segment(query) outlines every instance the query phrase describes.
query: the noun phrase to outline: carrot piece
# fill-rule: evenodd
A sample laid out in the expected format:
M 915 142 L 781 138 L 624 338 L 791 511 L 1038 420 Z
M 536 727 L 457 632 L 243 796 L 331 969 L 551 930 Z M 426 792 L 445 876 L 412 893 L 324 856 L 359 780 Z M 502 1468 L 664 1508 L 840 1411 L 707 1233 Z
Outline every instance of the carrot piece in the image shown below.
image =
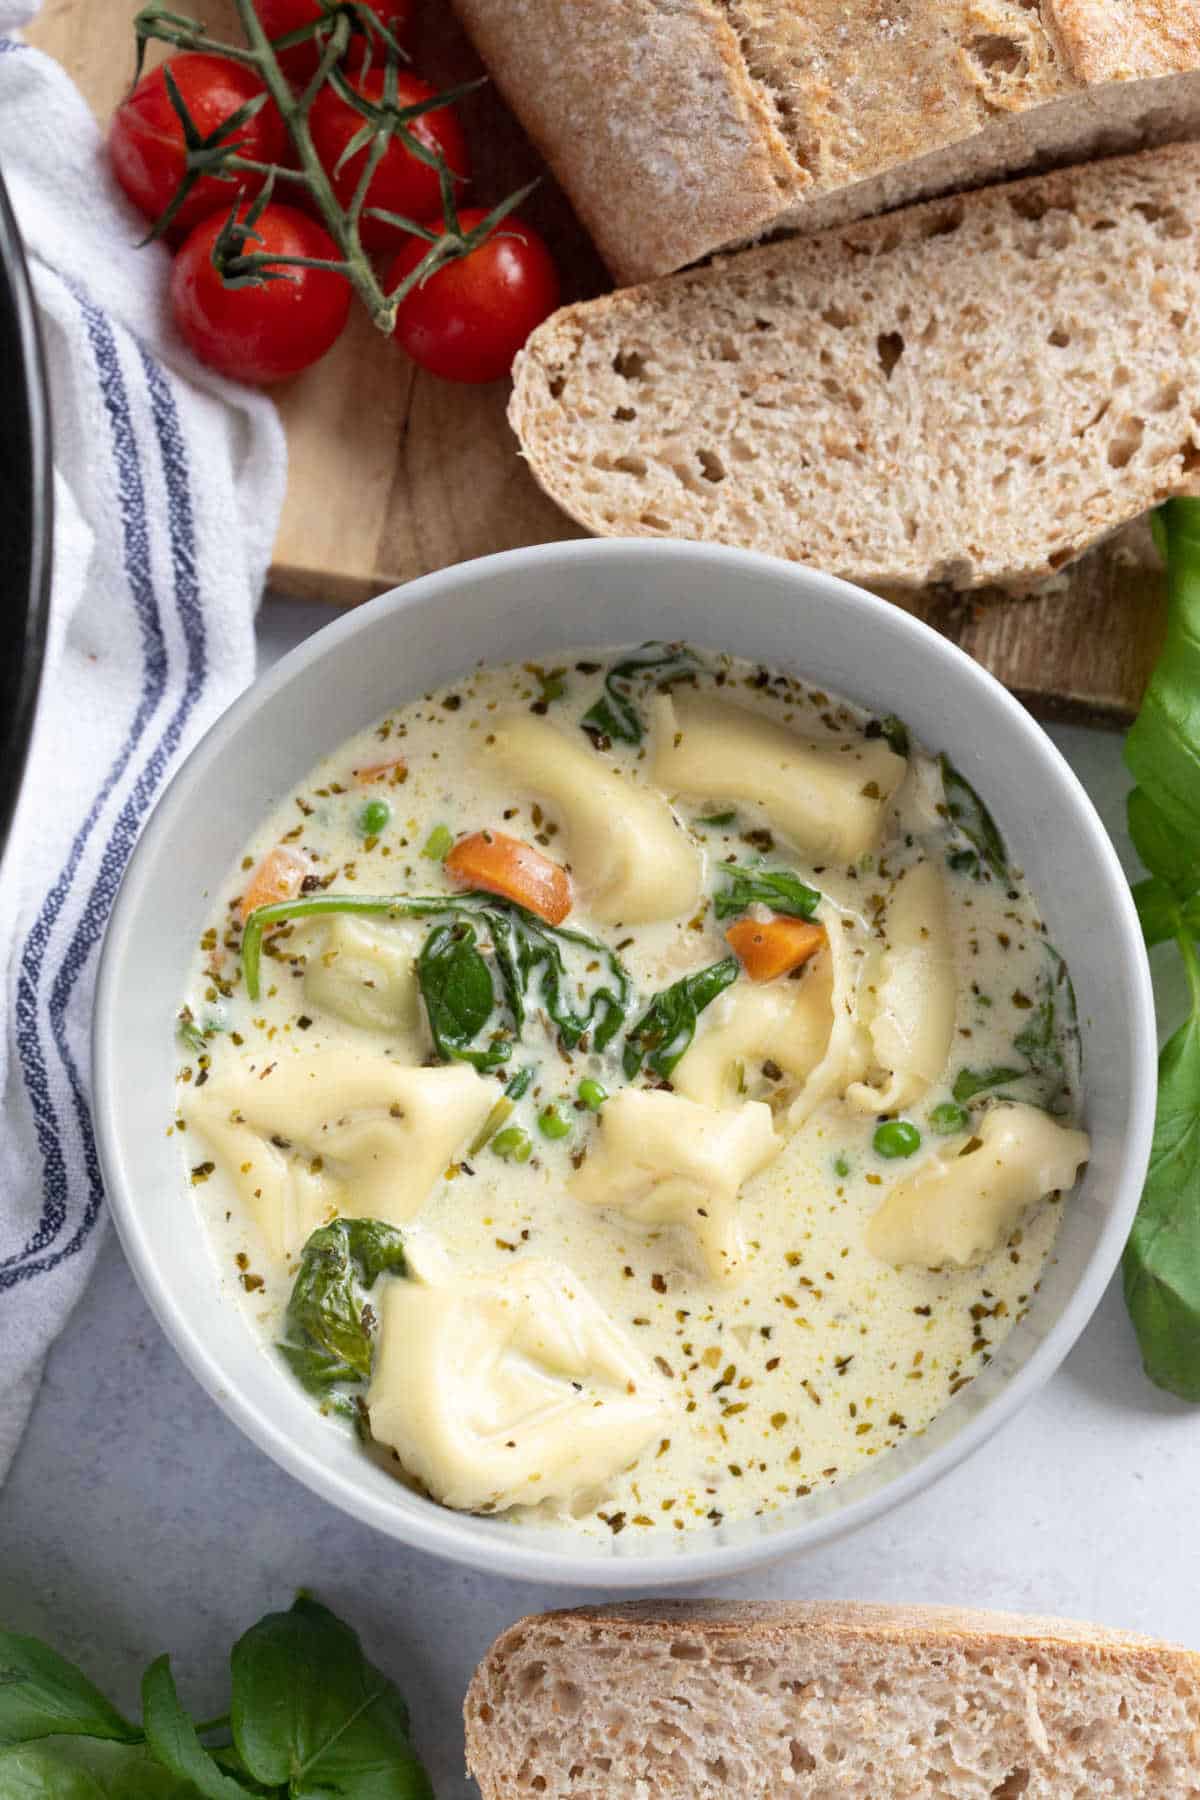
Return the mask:
M 760 983 L 789 974 L 808 960 L 827 942 L 823 926 L 789 916 L 773 915 L 767 921 L 744 917 L 728 927 L 725 933 L 726 939 L 741 961 L 749 978 Z
M 484 830 L 459 839 L 445 858 L 444 868 L 456 881 L 504 896 L 554 925 L 560 924 L 572 907 L 571 880 L 563 867 L 526 842 L 501 833 Z
M 352 769 L 352 775 L 357 785 L 367 785 L 380 782 L 386 782 L 390 785 L 399 785 L 407 779 L 408 768 L 406 760 L 402 756 L 389 760 Z
M 239 904 L 239 914 L 243 924 L 257 908 L 295 897 L 305 876 L 310 872 L 310 865 L 294 851 L 284 846 L 277 846 L 266 853 L 252 873 Z

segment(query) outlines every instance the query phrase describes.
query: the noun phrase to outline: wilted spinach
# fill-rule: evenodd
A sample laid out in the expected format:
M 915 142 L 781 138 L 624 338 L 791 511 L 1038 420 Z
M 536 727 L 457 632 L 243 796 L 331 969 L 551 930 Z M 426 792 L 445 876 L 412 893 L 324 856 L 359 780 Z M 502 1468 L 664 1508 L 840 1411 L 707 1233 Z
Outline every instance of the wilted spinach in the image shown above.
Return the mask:
M 380 1274 L 405 1274 L 404 1236 L 394 1227 L 379 1220 L 339 1218 L 313 1232 L 305 1244 L 285 1317 L 288 1339 L 278 1346 L 297 1378 L 312 1392 L 322 1392 L 335 1384 L 367 1381 L 371 1373 L 372 1343 L 359 1290 L 369 1291 Z
M 987 866 L 1002 882 L 1010 879 L 1006 845 L 995 820 L 980 796 L 944 753 L 939 759 L 948 818 L 972 847 L 976 862 L 972 865 L 967 862 L 968 852 L 952 852 L 952 866 L 959 868 L 973 867 L 977 873 L 980 863 Z
M 644 722 L 631 696 L 633 683 L 651 669 L 657 672 L 660 687 L 671 680 L 692 676 L 702 665 L 690 648 L 677 644 L 648 643 L 631 656 L 612 666 L 604 678 L 605 693 L 580 719 L 581 728 L 592 739 L 617 740 L 635 745 L 641 743 L 645 730 Z
M 663 1079 L 667 1079 L 692 1042 L 699 1014 L 737 979 L 739 968 L 738 960 L 732 956 L 683 978 L 655 996 L 646 1010 L 629 1030 L 623 1055 L 623 1066 L 626 1077 L 632 1081 L 644 1063 L 649 1070 Z
M 723 864 L 719 871 L 728 885 L 714 897 L 714 909 L 718 920 L 744 913 L 754 903 L 764 904 L 777 913 L 808 919 L 812 919 L 822 896 L 789 870 Z

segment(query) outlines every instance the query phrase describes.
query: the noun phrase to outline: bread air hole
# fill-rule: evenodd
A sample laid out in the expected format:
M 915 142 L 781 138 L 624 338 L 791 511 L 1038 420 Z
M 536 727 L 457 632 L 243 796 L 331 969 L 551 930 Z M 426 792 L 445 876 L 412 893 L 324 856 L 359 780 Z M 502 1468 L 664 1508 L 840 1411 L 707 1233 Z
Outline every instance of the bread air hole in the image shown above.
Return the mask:
M 641 379 L 645 372 L 645 358 L 640 352 L 629 350 L 619 350 L 613 359 L 612 366 L 615 373 L 627 380 Z
M 991 1791 L 991 1800 L 1014 1800 L 1025 1793 L 1029 1785 L 1031 1777 L 1030 1770 L 1023 1766 L 1017 1766 L 1006 1776 L 1004 1780 Z
M 876 341 L 877 356 L 886 379 L 890 380 L 893 372 L 904 352 L 905 340 L 901 332 L 880 333 Z
M 799 1773 L 813 1773 L 817 1767 L 817 1761 L 814 1755 L 802 1744 L 796 1740 L 792 1740 L 790 1744 L 790 1759 L 792 1771 Z
M 1113 469 L 1123 469 L 1128 465 L 1142 444 L 1144 433 L 1144 419 L 1134 415 L 1128 415 L 1117 427 L 1108 445 L 1107 460 Z
M 725 477 L 727 471 L 721 458 L 714 450 L 700 447 L 697 451 L 697 458 L 700 464 L 703 477 L 708 481 L 715 484 L 721 482 Z
M 1023 70 L 1026 60 L 1024 47 L 1013 39 L 1002 34 L 979 34 L 968 45 L 968 54 L 992 83 L 998 83 L 1006 76 L 1012 76 Z

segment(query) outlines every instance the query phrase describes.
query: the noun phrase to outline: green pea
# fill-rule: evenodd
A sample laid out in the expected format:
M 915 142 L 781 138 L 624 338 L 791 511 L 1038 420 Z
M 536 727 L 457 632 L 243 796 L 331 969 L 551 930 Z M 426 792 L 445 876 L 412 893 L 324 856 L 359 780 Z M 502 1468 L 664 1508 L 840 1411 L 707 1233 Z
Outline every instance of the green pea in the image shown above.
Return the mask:
M 446 824 L 438 824 L 430 833 L 421 851 L 421 855 L 431 860 L 444 861 L 453 844 L 453 835 Z
M 889 1160 L 910 1157 L 921 1145 L 921 1135 L 917 1127 L 907 1120 L 899 1119 L 884 1122 L 877 1127 L 873 1139 L 873 1146 L 877 1154 Z
M 532 1141 L 528 1132 L 519 1127 L 508 1127 L 497 1134 L 491 1141 L 491 1150 L 503 1160 L 524 1163 L 528 1161 L 532 1152 Z
M 930 1126 L 937 1135 L 949 1135 L 968 1129 L 970 1122 L 970 1115 L 964 1107 L 952 1102 L 944 1102 L 932 1109 L 929 1119 Z
M 850 1164 L 847 1158 L 844 1154 L 839 1154 L 836 1158 L 833 1165 L 834 1173 L 839 1177 L 843 1178 L 849 1175 L 850 1171 Z
M 609 1097 L 608 1092 L 601 1083 L 589 1077 L 585 1077 L 578 1083 L 578 1098 L 589 1111 L 598 1112 Z
M 391 809 L 387 802 L 379 799 L 372 799 L 361 808 L 357 820 L 359 832 L 365 837 L 378 837 L 384 830 L 391 819 Z
M 569 1135 L 571 1128 L 569 1121 L 565 1119 L 555 1105 L 549 1105 L 538 1115 L 538 1127 L 543 1136 L 552 1140 L 559 1140 Z
M 697 823 L 707 826 L 718 828 L 722 828 L 734 822 L 737 816 L 736 811 L 727 811 L 707 815 L 703 815 L 698 818 Z

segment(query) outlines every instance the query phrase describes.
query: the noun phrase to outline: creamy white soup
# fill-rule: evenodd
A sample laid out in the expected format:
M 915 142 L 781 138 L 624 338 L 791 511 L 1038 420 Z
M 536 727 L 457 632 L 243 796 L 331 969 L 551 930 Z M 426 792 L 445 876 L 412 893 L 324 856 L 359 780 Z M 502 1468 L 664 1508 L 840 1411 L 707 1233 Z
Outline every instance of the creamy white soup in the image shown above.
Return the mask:
M 985 802 L 949 762 L 919 746 L 898 719 L 875 717 L 795 676 L 674 644 L 563 653 L 551 664 L 481 668 L 363 728 L 278 806 L 221 883 L 181 1009 L 176 1132 L 226 1289 L 336 1429 L 357 1428 L 366 1454 L 447 1506 L 606 1533 L 698 1530 L 777 1508 L 851 1474 L 929 1424 L 980 1371 L 1031 1304 L 1068 1193 L 1086 1156 L 1071 982 Z

